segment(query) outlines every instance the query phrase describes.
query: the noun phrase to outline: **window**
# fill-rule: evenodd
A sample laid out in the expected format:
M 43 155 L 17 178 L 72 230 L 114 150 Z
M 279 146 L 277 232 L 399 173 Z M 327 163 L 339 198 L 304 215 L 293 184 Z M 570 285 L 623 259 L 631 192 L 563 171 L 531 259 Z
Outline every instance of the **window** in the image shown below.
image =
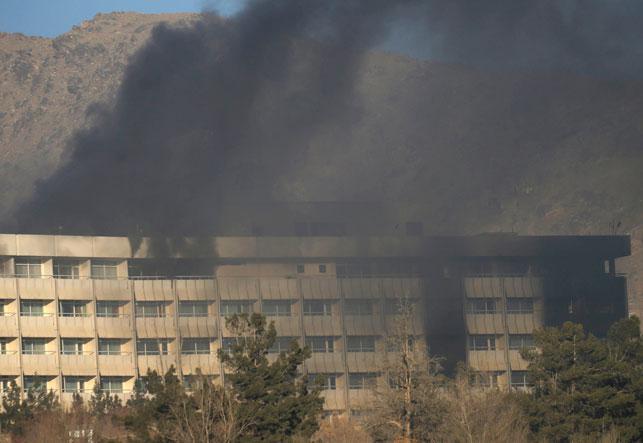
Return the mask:
M 534 343 L 533 336 L 529 334 L 518 334 L 514 335 L 509 335 L 509 349 L 514 350 L 520 350 L 526 348 L 534 348 Z
M 475 314 L 492 314 L 496 313 L 496 299 L 490 298 L 478 298 L 474 299 L 468 299 L 468 309 L 470 313 Z
M 336 381 L 337 377 L 336 374 L 316 373 L 308 373 L 308 379 L 314 386 L 318 387 L 322 390 L 336 390 Z
M 526 388 L 530 385 L 528 381 L 528 375 L 527 371 L 512 371 L 511 376 L 511 388 Z
M 291 316 L 291 300 L 264 300 L 262 303 L 262 313 L 267 316 L 276 316 L 280 317 Z
M 206 301 L 179 301 L 179 317 L 208 317 L 208 309 L 209 303 Z
M 15 383 L 15 378 L 11 376 L 0 376 L 0 392 L 5 392 L 9 391 L 10 388 L 12 383 Z
M 121 347 L 122 345 L 122 340 L 118 339 L 99 339 L 98 355 L 122 355 Z
M 305 300 L 303 306 L 303 312 L 305 316 L 328 316 L 332 315 L 332 302 L 327 300 Z
M 137 301 L 135 304 L 135 311 L 136 317 L 148 318 L 149 317 L 165 317 L 166 313 L 166 302 L 150 301 Z
M 38 300 L 21 300 L 20 305 L 20 312 L 21 316 L 45 316 L 44 309 L 45 305 L 49 302 Z
M 46 354 L 46 343 L 50 340 L 43 338 L 24 338 L 22 341 L 22 354 L 29 355 L 42 355 Z
M 61 354 L 66 355 L 83 355 L 83 348 L 85 341 L 84 339 L 72 338 L 61 338 Z
M 372 315 L 373 311 L 373 304 L 371 300 L 350 299 L 345 301 L 345 315 L 358 315 L 363 316 Z
M 83 317 L 87 316 L 86 305 L 87 307 L 87 302 L 83 301 L 60 301 L 59 306 L 59 316 L 64 317 Z
M 137 342 L 137 355 L 168 355 L 168 339 L 138 339 Z
M 295 338 L 291 337 L 277 337 L 275 341 L 272 346 L 268 350 L 268 354 L 277 354 L 288 351 L 291 345 Z
M 496 350 L 495 335 L 469 335 L 469 346 L 470 350 L 485 350 L 483 351 L 490 350 Z
M 377 374 L 373 373 L 349 373 L 349 389 L 355 389 L 359 390 L 366 389 L 371 389 L 375 387 L 377 383 Z
M 507 313 L 516 314 L 529 314 L 533 313 L 533 298 L 507 298 Z
M 10 339 L 8 338 L 1 338 L 0 341 L 0 355 L 4 355 L 8 354 L 7 347 L 7 343 L 8 343 Z
M 117 279 L 117 268 L 120 261 L 114 260 L 91 260 L 91 277 L 95 279 Z
M 54 277 L 62 279 L 78 279 L 80 276 L 80 260 L 70 260 L 54 259 L 53 261 Z
M 199 354 L 210 354 L 210 338 L 184 338 L 182 341 L 181 350 L 182 354 L 188 355 Z
M 297 268 L 297 273 L 301 274 L 305 273 L 305 265 L 303 264 L 297 264 L 296 270 Z
M 313 353 L 334 353 L 334 337 L 326 336 L 310 336 L 305 339 L 306 346 L 308 346 Z
M 387 351 L 390 352 L 402 352 L 404 343 L 404 335 L 398 336 L 389 336 L 386 343 Z M 406 338 L 409 352 L 413 352 L 414 347 L 415 343 L 415 337 L 411 336 L 407 336 Z
M 228 300 L 226 301 L 221 301 L 220 306 L 220 314 L 224 316 L 230 316 L 236 314 L 251 313 L 252 311 L 253 302 L 248 300 Z
M 100 387 L 101 391 L 106 392 L 111 394 L 116 393 L 123 393 L 123 377 L 100 377 Z
M 498 378 L 501 372 L 493 371 L 488 372 L 477 372 L 472 374 L 472 384 L 479 387 L 484 387 L 489 388 L 498 386 Z
M 40 376 L 24 376 L 23 379 L 24 383 L 23 390 L 25 391 L 34 390 L 38 390 L 47 391 L 47 378 Z
M 120 308 L 123 302 L 117 301 L 96 301 L 96 316 L 103 318 L 115 318 L 120 316 Z
M 230 337 L 226 338 L 222 338 L 222 348 L 223 352 L 230 354 L 232 353 L 233 349 L 233 347 L 242 342 L 243 338 L 239 337 Z
M 324 264 L 320 264 L 319 267 L 319 273 L 326 273 L 326 265 Z
M 375 352 L 375 336 L 347 336 L 347 352 Z
M 72 392 L 81 393 L 85 391 L 85 383 L 86 379 L 85 377 L 71 376 L 63 376 L 63 392 Z
M 0 302 L 0 316 L 5 316 L 8 314 L 5 309 L 6 307 L 7 302 L 3 300 L 1 301 Z
M 42 260 L 38 258 L 15 257 L 15 273 L 17 277 L 24 278 L 40 278 L 42 275 Z

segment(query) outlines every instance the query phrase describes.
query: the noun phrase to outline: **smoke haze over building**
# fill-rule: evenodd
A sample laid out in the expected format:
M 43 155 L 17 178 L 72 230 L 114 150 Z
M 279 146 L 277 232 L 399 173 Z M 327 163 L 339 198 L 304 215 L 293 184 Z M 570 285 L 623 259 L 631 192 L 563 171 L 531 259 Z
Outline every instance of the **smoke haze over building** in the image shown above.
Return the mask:
M 158 26 L 148 44 L 131 60 L 113 107 L 94 107 L 91 127 L 75 135 L 66 164 L 38 186 L 35 196 L 18 211 L 15 225 L 22 231 L 49 231 L 58 227 L 67 232 L 90 233 L 201 234 L 215 230 L 222 201 L 233 200 L 252 202 L 271 200 L 275 181 L 306 151 L 307 141 L 320 130 L 350 133 L 352 124 L 361 118 L 361 109 L 355 102 L 354 89 L 362 58 L 368 50 L 378 47 L 396 47 L 411 53 L 426 54 L 417 42 L 425 38 L 430 56 L 496 69 L 561 70 L 606 77 L 641 76 L 641 6 L 634 2 L 557 2 L 499 1 L 476 4 L 465 1 L 310 0 L 255 0 L 236 16 L 225 20 L 207 13 L 192 25 L 179 28 Z M 398 26 L 408 26 L 413 39 L 404 41 L 405 31 Z M 360 164 L 345 164 L 346 175 Z

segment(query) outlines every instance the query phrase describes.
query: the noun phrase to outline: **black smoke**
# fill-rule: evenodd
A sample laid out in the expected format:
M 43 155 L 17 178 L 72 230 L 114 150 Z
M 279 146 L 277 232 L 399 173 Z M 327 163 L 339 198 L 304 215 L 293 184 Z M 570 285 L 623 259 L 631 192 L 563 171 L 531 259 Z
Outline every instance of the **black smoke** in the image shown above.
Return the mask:
M 417 5 L 416 13 L 408 15 L 396 26 L 393 39 L 386 46 L 390 49 L 404 52 L 415 57 L 468 64 L 491 70 L 516 70 L 536 72 L 560 72 L 611 79 L 643 79 L 643 2 L 636 0 L 500 0 L 478 2 L 469 0 L 427 0 Z
M 349 134 L 364 112 L 354 92 L 362 60 L 368 49 L 396 45 L 408 52 L 495 69 L 558 70 L 609 77 L 640 76 L 642 69 L 642 6 L 637 1 L 561 0 L 498 0 L 486 3 L 461 0 L 253 0 L 238 15 L 226 20 L 208 12 L 188 27 L 157 26 L 148 44 L 130 62 L 114 105 L 92 109 L 93 125 L 75 136 L 63 167 L 39 184 L 33 198 L 17 211 L 15 229 L 22 232 L 112 233 L 137 235 L 206 234 L 216 231 L 219 214 L 226 201 L 244 201 L 251 205 L 272 200 L 274 182 L 309 150 L 309 142 L 320 131 Z M 493 158 L 494 142 L 479 148 L 482 158 Z M 360 164 L 339 165 L 348 178 Z M 404 41 L 405 32 L 414 37 Z
M 250 204 L 271 199 L 271 184 L 306 148 L 311 135 L 324 126 L 344 127 L 360 117 L 359 110 L 352 101 L 354 84 L 363 54 L 386 37 L 388 22 L 415 1 L 358 0 L 254 0 L 236 16 L 226 20 L 206 12 L 194 24 L 177 28 L 162 26 L 155 28 L 148 44 L 138 52 L 127 68 L 113 108 L 93 109 L 93 125 L 75 136 L 67 162 L 49 178 L 40 183 L 32 200 L 21 208 L 16 219 L 20 232 L 116 233 L 137 235 L 206 234 L 216 229 L 218 211 L 225 200 L 244 200 Z

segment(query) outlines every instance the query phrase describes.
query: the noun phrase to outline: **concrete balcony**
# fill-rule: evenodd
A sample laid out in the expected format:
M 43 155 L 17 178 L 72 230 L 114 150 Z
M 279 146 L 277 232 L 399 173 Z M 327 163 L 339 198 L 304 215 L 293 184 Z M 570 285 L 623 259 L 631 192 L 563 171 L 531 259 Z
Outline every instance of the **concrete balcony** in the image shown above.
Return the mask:
M 75 317 L 58 317 L 58 325 L 61 337 L 77 337 L 94 338 L 94 321 L 92 317 L 88 316 L 82 317 L 79 316 Z
M 507 297 L 516 298 L 521 297 L 542 298 L 544 294 L 544 279 L 541 277 L 529 277 L 526 276 L 522 277 L 504 277 L 503 281 L 506 294 Z
M 134 375 L 135 369 L 133 357 L 131 353 L 123 353 L 115 355 L 98 355 L 98 366 L 100 374 L 106 376 L 121 376 Z
M 5 337 L 18 337 L 18 323 L 16 314 L 12 313 L 6 313 L 0 317 L 0 336 Z
M 55 295 L 54 288 L 54 278 L 16 278 L 16 285 L 21 298 L 26 299 L 54 299 Z
M 118 317 L 96 317 L 96 327 L 98 336 L 102 338 L 131 338 L 132 332 L 131 317 L 127 316 L 122 316 Z
M 14 375 L 19 373 L 20 367 L 20 356 L 17 351 L 8 351 L 5 353 L 0 355 L 0 375 Z
M 173 317 L 140 317 L 135 319 L 136 321 L 136 327 L 138 338 L 176 337 L 176 329 Z
M 384 326 L 379 316 L 363 315 L 344 315 L 344 322 L 347 335 L 380 335 L 384 330 Z
M 350 407 L 354 409 L 366 409 L 370 408 L 375 400 L 375 395 L 371 390 L 367 389 L 349 389 L 349 397 Z
M 268 299 L 296 300 L 299 298 L 299 294 L 297 286 L 297 280 L 292 278 L 288 279 L 284 278 L 268 278 L 264 277 L 259 279 L 259 285 L 263 300 Z
M 17 296 L 16 279 L 12 277 L 0 277 L 0 290 L 2 294 L 2 298 L 7 299 L 15 299 Z
M 46 314 L 43 316 L 21 316 L 20 321 L 21 331 L 23 337 L 54 337 L 57 335 L 56 326 L 56 319 L 54 314 Z
M 222 300 L 259 300 L 259 286 L 256 278 L 244 278 L 238 277 L 240 278 L 218 278 L 217 283 L 220 296 Z
M 481 276 L 477 277 L 467 277 L 463 279 L 465 295 L 470 298 L 481 297 L 489 298 L 516 297 L 524 297 L 541 298 L 543 295 L 543 278 L 539 277 L 525 276 Z
M 382 369 L 382 363 L 384 356 L 382 353 L 374 352 L 347 352 L 346 357 L 346 363 L 350 372 L 376 372 Z
M 169 370 L 171 366 L 178 367 L 175 355 L 137 355 L 139 371 L 142 375 L 146 373 L 148 369 L 152 370 L 156 370 L 159 375 L 163 375 Z
M 478 371 L 501 371 L 506 370 L 507 366 L 505 358 L 505 354 L 503 350 L 497 350 L 475 351 L 472 350 L 468 352 L 468 363 L 471 368 Z
M 87 352 L 80 354 L 60 354 L 60 364 L 63 374 L 84 375 L 96 375 L 96 355 L 92 352 Z
M 180 300 L 217 300 L 217 286 L 214 280 L 189 279 L 191 280 L 177 280 L 174 282 L 176 290 L 177 296 Z
M 299 278 L 302 295 L 304 299 L 339 299 L 338 288 L 338 282 L 337 278 L 325 277 L 319 278 Z
M 217 317 L 179 317 L 179 329 L 182 337 L 217 337 L 218 335 Z
M 155 301 L 174 300 L 174 287 L 173 280 L 162 280 L 132 280 L 135 297 L 137 301 Z
M 478 298 L 482 297 L 487 298 L 501 298 L 504 294 L 504 289 L 502 281 L 502 277 L 488 277 L 485 276 L 481 277 L 465 277 L 463 280 L 465 296 L 469 298 Z
M 339 280 L 341 290 L 345 298 L 373 298 L 377 299 L 381 298 L 381 279 L 375 278 L 343 278 Z
M 92 396 L 92 392 L 86 388 L 85 391 L 76 393 L 72 392 L 62 392 L 60 397 L 60 401 L 63 406 L 70 406 L 73 402 L 75 394 L 81 397 L 85 406 L 89 402 Z
M 332 353 L 313 353 L 310 359 L 306 360 L 305 364 L 308 372 L 313 373 L 344 373 L 343 353 L 337 350 Z
M 181 355 L 181 365 L 183 374 L 195 374 L 198 368 L 204 374 L 220 375 L 220 362 L 215 351 L 209 354 L 195 354 Z
M 103 280 L 99 279 L 92 280 L 95 295 L 98 300 L 131 300 L 131 289 L 129 280 L 119 280 L 115 279 L 111 280 L 107 279 Z
M 507 314 L 507 325 L 509 333 L 516 334 L 530 334 L 536 329 L 542 327 L 543 322 L 536 317 L 539 314 L 513 314 L 509 313 L 511 314 Z
M 467 313 L 465 317 L 467 329 L 470 334 L 495 334 L 504 332 L 504 328 L 503 315 L 500 313 L 487 314 L 483 313 Z
M 305 335 L 310 336 L 342 336 L 341 320 L 339 317 L 329 316 L 304 316 L 303 321 L 303 326 Z
M 301 333 L 299 320 L 297 316 L 268 316 L 266 319 L 269 325 L 271 321 L 274 321 L 275 326 L 278 336 L 286 336 L 299 337 Z
M 92 280 L 88 279 L 62 279 L 56 278 L 54 280 L 57 294 L 59 299 L 78 300 L 91 300 L 93 296 Z
M 345 393 L 343 387 L 337 386 L 336 390 L 325 390 L 321 392 L 321 396 L 324 400 L 324 410 L 346 410 Z M 339 379 L 337 383 L 339 386 Z
M 386 298 L 397 299 L 401 297 L 413 299 L 421 299 L 423 294 L 422 291 L 422 279 L 411 277 L 389 277 L 380 279 L 383 293 Z
M 46 351 L 46 354 L 22 354 L 22 360 L 23 370 L 26 375 L 56 375 L 59 373 L 57 363 L 57 356 L 55 351 Z
M 512 370 L 518 370 L 522 371 L 527 370 L 528 362 L 521 357 L 519 350 L 509 350 L 509 357 L 510 365 Z

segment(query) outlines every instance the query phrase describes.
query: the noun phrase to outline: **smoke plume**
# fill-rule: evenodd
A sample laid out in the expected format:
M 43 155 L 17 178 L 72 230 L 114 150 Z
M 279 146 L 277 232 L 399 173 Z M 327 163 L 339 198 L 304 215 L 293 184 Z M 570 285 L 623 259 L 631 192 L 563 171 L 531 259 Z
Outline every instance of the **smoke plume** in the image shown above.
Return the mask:
M 224 201 L 241 200 L 250 203 L 271 200 L 275 180 L 307 153 L 309 140 L 319 131 L 349 133 L 352 125 L 363 117 L 354 90 L 363 55 L 372 48 L 397 46 L 407 52 L 498 69 L 562 69 L 590 75 L 639 76 L 643 72 L 641 10 L 640 2 L 498 0 L 491 2 L 420 0 L 253 0 L 237 15 L 226 20 L 207 12 L 189 27 L 157 26 L 148 44 L 130 62 L 114 105 L 92 109 L 92 127 L 77 134 L 62 168 L 38 185 L 36 195 L 17 212 L 16 228 L 23 232 L 112 233 L 158 235 L 211 233 L 217 229 L 217 217 Z M 360 164 L 346 164 L 342 175 L 348 177 Z M 497 142 L 476 149 L 493 149 Z M 468 157 L 460 148 L 459 158 Z M 394 25 L 393 40 L 388 39 Z
M 62 168 L 38 186 L 36 196 L 17 214 L 20 231 L 46 231 L 58 228 L 62 232 L 87 233 L 201 234 L 214 231 L 221 201 L 241 198 L 249 202 L 269 199 L 272 181 L 304 149 L 310 136 L 323 125 L 341 125 L 344 120 L 359 118 L 351 106 L 352 90 L 362 55 L 386 36 L 388 21 L 413 1 L 255 0 L 239 14 L 227 20 L 206 13 L 190 27 L 157 26 L 148 44 L 134 58 L 128 66 L 113 109 L 94 109 L 93 126 L 75 136 L 70 157 Z

